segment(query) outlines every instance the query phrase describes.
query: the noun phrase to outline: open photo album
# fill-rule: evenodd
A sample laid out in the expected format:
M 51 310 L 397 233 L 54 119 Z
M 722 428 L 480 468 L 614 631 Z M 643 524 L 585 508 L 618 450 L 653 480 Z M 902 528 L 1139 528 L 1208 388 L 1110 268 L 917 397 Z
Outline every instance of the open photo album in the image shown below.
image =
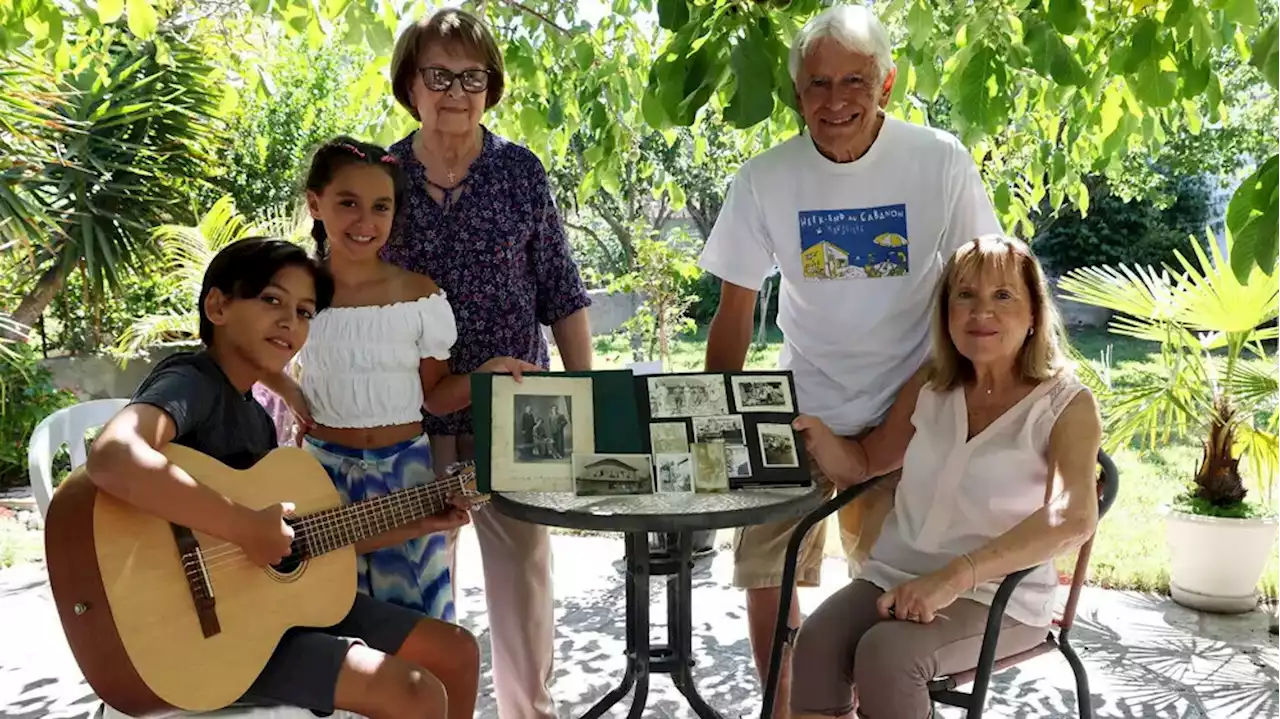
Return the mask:
M 477 484 L 480 492 L 571 492 L 583 496 L 721 492 L 766 486 L 809 486 L 811 478 L 802 440 L 790 425 L 797 415 L 793 379 L 788 371 L 708 373 L 673 373 L 638 376 L 627 369 L 588 372 L 525 374 L 519 384 L 509 375 L 472 374 L 472 407 L 475 430 Z

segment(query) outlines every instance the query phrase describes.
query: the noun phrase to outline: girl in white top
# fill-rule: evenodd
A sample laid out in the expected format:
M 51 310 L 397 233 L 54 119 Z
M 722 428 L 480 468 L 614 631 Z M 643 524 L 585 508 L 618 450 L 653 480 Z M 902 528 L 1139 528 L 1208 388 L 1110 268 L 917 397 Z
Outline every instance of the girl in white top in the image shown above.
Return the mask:
M 422 428 L 423 410 L 442 415 L 465 407 L 470 401 L 469 376 L 451 374 L 446 363 L 458 335 L 449 299 L 429 277 L 404 270 L 380 259 L 379 253 L 388 240 L 403 182 L 398 162 L 381 147 L 341 136 L 318 148 L 306 179 L 306 191 L 318 256 L 326 262 L 335 280 L 334 303 L 312 321 L 310 337 L 298 354 L 299 382 L 282 374 L 268 383 L 297 414 L 305 438 L 302 445 L 323 464 L 344 500 L 353 502 L 432 482 L 434 478 L 430 448 Z M 379 537 L 377 544 L 358 545 L 358 589 L 378 599 L 414 609 L 439 620 L 456 620 L 445 532 L 425 535 L 423 527 L 412 525 Z M 511 358 L 492 359 L 478 370 L 519 373 L 536 367 Z M 455 527 L 466 523 L 465 503 L 458 499 Z
M 1052 559 L 1085 543 L 1097 523 L 1096 462 L 1102 427 L 1094 397 L 1067 370 L 1060 351 L 1061 327 L 1040 268 L 1024 242 L 987 235 L 961 247 L 948 262 L 935 299 L 932 360 L 905 385 L 883 423 L 861 441 L 838 437 L 821 422 L 807 415 L 796 420 L 815 462 L 842 487 L 903 468 L 880 534 L 858 579 L 826 600 L 802 625 L 793 654 L 791 709 L 794 717 L 860 716 L 875 719 L 919 719 L 930 716 L 931 706 L 926 684 L 937 675 L 970 669 L 976 664 L 989 606 L 997 586 L 1008 573 L 1035 566 L 1010 599 L 997 647 L 997 659 L 1030 649 L 1043 641 L 1052 618 L 1057 578 Z

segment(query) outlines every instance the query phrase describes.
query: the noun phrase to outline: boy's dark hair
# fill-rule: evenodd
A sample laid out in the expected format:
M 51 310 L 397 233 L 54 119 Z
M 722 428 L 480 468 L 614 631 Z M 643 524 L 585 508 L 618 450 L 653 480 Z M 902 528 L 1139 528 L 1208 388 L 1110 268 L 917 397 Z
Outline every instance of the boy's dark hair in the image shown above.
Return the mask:
M 247 299 L 257 297 L 267 286 L 279 271 L 287 267 L 299 267 L 306 270 L 312 275 L 315 284 L 317 313 L 329 307 L 332 302 L 334 290 L 333 278 L 326 267 L 310 257 L 302 247 L 282 239 L 269 237 L 249 237 L 230 243 L 218 252 L 206 269 L 198 302 L 200 339 L 207 346 L 213 346 L 214 328 L 205 311 L 205 302 L 212 289 L 216 288 L 230 298 Z
M 393 180 L 394 194 L 397 212 L 400 206 L 404 187 L 404 178 L 398 159 L 381 146 L 357 140 L 347 136 L 338 136 L 321 145 L 314 154 L 305 182 L 305 189 L 319 194 L 332 182 L 335 176 L 342 168 L 357 164 L 373 165 L 383 168 Z M 327 234 L 322 221 L 317 218 L 313 221 L 312 236 L 315 243 L 317 258 L 324 259 L 327 255 Z

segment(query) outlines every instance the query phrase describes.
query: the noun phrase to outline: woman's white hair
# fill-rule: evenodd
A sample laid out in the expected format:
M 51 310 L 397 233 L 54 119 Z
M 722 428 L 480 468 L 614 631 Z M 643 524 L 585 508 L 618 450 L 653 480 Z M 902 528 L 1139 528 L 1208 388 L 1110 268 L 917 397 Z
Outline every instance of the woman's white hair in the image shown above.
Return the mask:
M 871 56 L 875 61 L 882 80 L 895 66 L 887 33 L 875 14 L 867 7 L 860 5 L 838 4 L 823 11 L 809 20 L 796 35 L 792 44 L 789 60 L 790 75 L 795 84 L 804 59 L 812 45 L 819 39 L 831 38 L 850 51 Z

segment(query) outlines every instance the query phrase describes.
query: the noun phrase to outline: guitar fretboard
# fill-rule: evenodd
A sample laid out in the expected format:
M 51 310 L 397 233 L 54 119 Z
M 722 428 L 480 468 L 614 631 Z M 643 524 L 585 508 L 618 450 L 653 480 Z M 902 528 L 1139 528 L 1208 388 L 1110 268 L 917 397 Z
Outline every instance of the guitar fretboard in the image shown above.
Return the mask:
M 398 491 L 387 495 L 303 516 L 295 526 L 299 546 L 305 556 L 319 556 L 445 511 L 450 506 L 449 495 L 463 493 L 466 474 L 449 476 L 429 484 Z

